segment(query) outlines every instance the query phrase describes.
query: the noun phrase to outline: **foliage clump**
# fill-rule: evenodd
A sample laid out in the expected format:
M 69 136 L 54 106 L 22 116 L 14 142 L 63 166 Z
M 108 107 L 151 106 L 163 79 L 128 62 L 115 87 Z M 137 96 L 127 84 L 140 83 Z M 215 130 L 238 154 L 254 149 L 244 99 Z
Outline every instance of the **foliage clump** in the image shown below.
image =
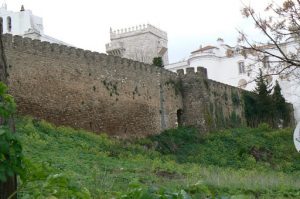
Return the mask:
M 14 112 L 15 114 L 16 106 L 13 97 L 7 94 L 7 89 L 6 85 L 0 82 L 0 183 L 7 182 L 8 178 L 12 177 L 16 174 L 22 174 L 23 169 L 22 160 L 23 155 L 22 154 L 22 147 L 20 142 L 12 131 L 9 126 L 11 117 Z
M 238 107 L 240 104 L 240 99 L 238 93 L 234 91 L 233 90 L 231 94 L 232 100 L 232 102 L 234 106 Z
M 256 168 L 260 169 L 277 170 L 288 172 L 296 172 L 300 167 L 298 155 L 290 139 L 291 135 L 291 130 L 287 129 L 274 131 L 268 124 L 264 123 L 255 129 L 245 128 L 226 130 L 206 135 L 201 135 L 196 129 L 183 127 L 176 129 L 168 130 L 159 135 L 151 136 L 149 139 L 156 144 L 156 150 L 165 155 L 171 155 L 174 159 L 180 163 L 195 163 L 208 166 L 214 166 L 239 169 L 243 168 L 249 169 Z
M 55 197 L 62 198 L 78 198 L 87 199 L 91 198 L 87 190 L 83 190 L 75 183 L 71 182 L 69 178 L 64 174 L 54 170 L 45 163 L 33 163 L 27 158 L 25 158 L 23 154 L 22 139 L 19 138 L 20 134 L 18 134 L 20 130 L 19 128 L 17 132 L 12 132 L 12 116 L 16 110 L 16 105 L 12 96 L 7 93 L 7 86 L 0 82 L 0 184 L 6 182 L 15 175 L 19 175 L 19 188 L 13 193 L 8 193 L 10 198 L 14 198 L 17 194 L 21 198 L 51 198 Z M 31 187 L 32 191 L 26 192 L 26 187 Z M 33 143 L 28 143 L 26 144 L 30 145 Z
M 281 93 L 281 89 L 277 81 L 274 87 L 267 81 L 261 70 L 260 69 L 260 73 L 256 80 L 256 89 L 252 92 L 244 92 L 243 99 L 244 97 L 245 111 L 245 115 L 247 122 L 248 126 L 253 127 L 257 127 L 261 123 L 267 123 L 271 126 L 275 128 L 282 127 L 287 127 L 291 123 L 290 118 L 291 120 L 288 106 L 284 98 Z
M 164 66 L 163 60 L 162 57 L 154 57 L 153 60 L 153 65 L 155 66 L 159 66 L 157 67 L 163 68 Z
M 299 193 L 300 179 L 299 167 L 300 163 L 299 156 L 290 140 L 291 130 L 287 129 L 275 131 L 265 124 L 256 129 L 250 129 L 246 128 L 229 130 L 203 135 L 195 129 L 183 127 L 166 131 L 159 135 L 137 140 L 120 140 L 111 138 L 104 134 L 97 135 L 81 130 L 77 130 L 67 127 L 57 127 L 44 121 L 30 118 L 18 118 L 17 123 L 17 134 L 23 144 L 23 148 L 26 159 L 24 163 L 27 169 L 25 177 L 20 186 L 18 194 L 19 198 L 102 198 L 147 198 L 151 199 L 162 198 L 174 198 L 178 199 L 189 198 L 195 199 L 214 198 L 232 198 L 237 197 L 252 198 L 258 195 L 263 198 L 276 198 L 297 197 Z M 253 155 L 258 155 L 257 161 Z

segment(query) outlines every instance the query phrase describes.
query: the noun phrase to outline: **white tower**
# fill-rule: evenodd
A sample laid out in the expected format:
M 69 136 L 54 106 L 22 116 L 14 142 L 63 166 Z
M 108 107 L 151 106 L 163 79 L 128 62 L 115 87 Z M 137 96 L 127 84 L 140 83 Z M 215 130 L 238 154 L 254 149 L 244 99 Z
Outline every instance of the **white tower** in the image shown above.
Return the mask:
M 21 10 L 18 12 L 9 11 L 8 12 L 6 3 L 4 3 L 0 9 L 0 21 L 2 22 L 3 32 L 4 34 L 7 33 L 15 35 L 24 35 L 28 33 L 29 32 L 34 32 L 37 34 L 43 34 L 43 22 L 41 17 L 34 16 L 30 10 L 25 10 L 24 6 L 22 4 Z
M 20 11 L 19 12 L 15 12 L 7 10 L 7 6 L 4 2 L 0 8 L 0 29 L 1 27 L 4 34 L 7 33 L 14 35 L 19 35 L 24 37 L 28 37 L 33 39 L 37 39 L 43 41 L 47 41 L 51 43 L 55 43 L 67 45 L 69 45 L 61 41 L 51 37 L 44 34 L 43 26 L 43 22 L 42 18 L 37 16 L 33 15 L 31 10 L 26 10 L 22 4 Z
M 115 30 L 110 29 L 110 38 L 111 42 L 106 45 L 106 51 L 108 54 L 122 57 L 132 59 L 138 61 L 144 62 L 149 64 L 153 64 L 152 63 L 154 57 L 162 57 L 165 66 L 168 64 L 168 42 L 167 33 L 149 24 L 145 25 L 146 24 L 142 25 L 131 27 L 123 29 Z

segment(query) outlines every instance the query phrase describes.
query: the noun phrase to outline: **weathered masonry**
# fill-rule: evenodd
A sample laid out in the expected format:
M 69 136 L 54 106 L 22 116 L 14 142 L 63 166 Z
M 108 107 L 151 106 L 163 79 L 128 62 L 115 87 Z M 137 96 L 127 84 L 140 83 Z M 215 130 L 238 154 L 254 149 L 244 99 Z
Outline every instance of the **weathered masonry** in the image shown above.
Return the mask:
M 245 122 L 243 110 L 243 104 L 238 102 L 241 97 L 241 90 L 237 88 L 226 85 L 207 79 L 206 69 L 199 67 L 197 72 L 190 68 L 185 75 L 180 70 L 178 74 L 154 66 L 118 57 L 50 43 L 5 34 L 3 38 L 7 60 L 9 67 L 9 85 L 11 94 L 16 98 L 19 113 L 33 116 L 40 119 L 45 119 L 59 125 L 69 125 L 76 128 L 82 128 L 96 132 L 105 132 L 111 135 L 125 137 L 138 136 L 136 137 L 159 133 L 164 129 L 173 128 L 178 125 L 187 125 L 194 126 L 203 131 L 207 131 L 211 129 L 225 127 L 231 124 L 233 115 L 241 123 Z

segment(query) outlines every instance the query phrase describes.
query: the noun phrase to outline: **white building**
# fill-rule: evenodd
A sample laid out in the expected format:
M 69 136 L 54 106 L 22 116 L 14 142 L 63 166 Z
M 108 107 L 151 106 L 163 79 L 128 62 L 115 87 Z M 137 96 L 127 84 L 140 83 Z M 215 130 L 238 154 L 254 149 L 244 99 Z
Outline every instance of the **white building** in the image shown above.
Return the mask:
M 238 46 L 233 47 L 226 45 L 222 39 L 218 39 L 216 45 L 212 46 L 211 45 L 202 47 L 192 52 L 189 57 L 182 61 L 164 66 L 165 68 L 174 72 L 180 69 L 185 69 L 189 67 L 194 67 L 195 69 L 200 66 L 207 68 L 208 78 L 227 84 L 245 89 L 250 91 L 255 88 L 255 82 L 253 81 L 257 76 L 260 67 L 265 72 L 269 69 L 269 65 L 273 60 L 269 60 L 269 56 L 265 56 L 262 60 L 262 63 L 258 64 L 253 68 L 254 63 L 252 55 L 243 56 L 241 52 L 241 48 Z M 297 121 L 300 121 L 300 78 L 288 78 L 281 76 L 269 76 L 268 78 L 275 86 L 275 81 L 277 79 L 282 89 L 282 93 L 287 101 L 293 104 L 295 111 L 295 117 Z M 295 42 L 288 42 L 281 46 L 285 52 L 295 49 Z M 276 54 L 276 50 L 270 46 L 266 46 L 266 48 Z M 294 71 L 294 73 L 298 72 L 300 76 L 300 70 Z
M 122 29 L 114 30 L 110 29 L 110 38 L 111 42 L 106 45 L 106 52 L 111 55 L 118 56 L 143 62 L 150 64 L 153 62 L 153 58 L 158 57 L 162 57 L 164 64 L 168 64 L 168 40 L 167 33 L 152 25 L 148 24 L 140 25 Z
M 37 39 L 42 41 L 46 41 L 51 43 L 55 43 L 67 45 L 71 46 L 70 45 L 44 34 L 43 26 L 43 22 L 42 18 L 37 16 L 33 15 L 31 10 L 25 10 L 24 6 L 22 6 L 19 12 L 15 12 L 7 10 L 7 6 L 4 2 L 0 8 L 0 28 L 1 26 L 3 34 L 8 33 L 14 35 L 19 35 L 24 37 L 28 37 L 33 39 Z

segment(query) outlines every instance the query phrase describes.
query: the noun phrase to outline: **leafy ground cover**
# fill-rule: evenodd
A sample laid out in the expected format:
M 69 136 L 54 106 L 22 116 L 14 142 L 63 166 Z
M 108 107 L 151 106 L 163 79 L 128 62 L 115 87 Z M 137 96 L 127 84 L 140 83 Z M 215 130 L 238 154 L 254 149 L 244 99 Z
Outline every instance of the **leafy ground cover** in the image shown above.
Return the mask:
M 167 131 L 159 135 L 140 140 L 130 141 L 124 141 L 110 138 L 104 134 L 97 135 L 81 130 L 76 130 L 66 127 L 56 127 L 44 121 L 39 121 L 28 118 L 20 118 L 17 123 L 17 135 L 22 144 L 25 159 L 24 164 L 26 171 L 23 175 L 18 194 L 20 198 L 117 198 L 132 199 L 171 198 L 175 199 L 200 198 L 300 198 L 300 175 L 297 171 L 299 159 L 296 152 L 292 150 L 291 130 L 272 131 L 266 127 L 255 129 L 236 129 L 204 136 L 192 129 L 184 128 Z M 255 159 L 257 153 L 259 158 Z
M 212 165 L 220 167 L 239 169 L 241 168 L 246 169 L 272 170 L 285 172 L 286 173 L 295 172 L 300 170 L 300 161 L 299 154 L 295 149 L 293 144 L 292 129 L 284 129 L 274 130 L 270 128 L 265 123 L 256 128 L 245 128 L 226 130 L 218 132 L 202 135 L 197 130 L 190 128 L 185 128 L 173 129 L 166 131 L 160 135 L 156 135 L 144 140 L 145 143 L 154 144 L 157 151 L 158 151 L 165 155 L 170 155 L 175 160 L 180 163 L 198 163 L 202 165 Z

